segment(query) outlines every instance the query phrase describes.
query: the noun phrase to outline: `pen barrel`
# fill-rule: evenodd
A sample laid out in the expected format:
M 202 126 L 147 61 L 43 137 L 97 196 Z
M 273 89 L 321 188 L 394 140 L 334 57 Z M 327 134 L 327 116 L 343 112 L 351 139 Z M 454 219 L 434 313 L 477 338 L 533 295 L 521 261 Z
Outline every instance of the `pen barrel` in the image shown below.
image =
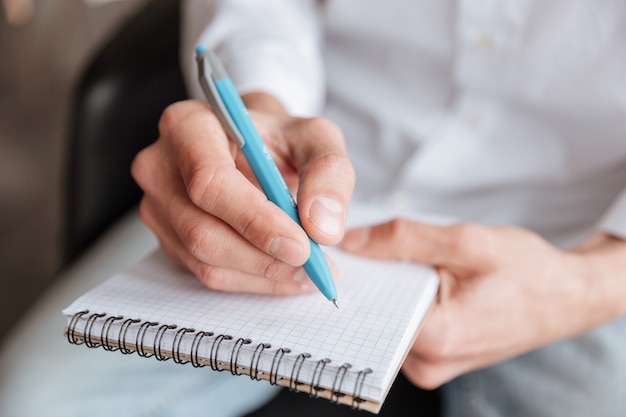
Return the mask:
M 337 299 L 337 294 L 335 285 L 333 280 L 333 276 L 323 252 L 318 244 L 309 237 L 311 249 L 310 256 L 303 266 L 304 270 L 324 296 L 329 300 L 333 301 Z
M 241 149 L 256 178 L 267 197 L 293 219 L 298 225 L 302 226 L 298 213 L 296 203 L 287 185 L 270 153 L 253 123 L 244 104 L 229 78 L 221 78 L 215 82 L 215 86 L 219 93 L 232 119 L 244 140 L 244 144 Z M 308 275 L 327 299 L 332 300 L 337 299 L 336 291 L 329 266 L 321 249 L 316 242 L 309 238 L 311 254 L 308 260 L 303 266 Z
M 268 199 L 277 205 L 299 224 L 300 222 L 295 201 L 270 153 L 253 123 L 241 98 L 228 78 L 216 80 L 215 85 L 234 123 L 244 139 L 244 143 L 241 149 L 256 178 Z

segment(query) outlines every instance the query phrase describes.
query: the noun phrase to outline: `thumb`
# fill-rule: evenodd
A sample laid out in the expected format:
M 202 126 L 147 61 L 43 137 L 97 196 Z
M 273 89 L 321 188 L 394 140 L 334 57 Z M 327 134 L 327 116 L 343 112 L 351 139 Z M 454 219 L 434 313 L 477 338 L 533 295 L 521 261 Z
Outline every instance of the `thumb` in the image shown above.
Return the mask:
M 341 243 L 341 249 L 359 255 L 379 258 L 418 262 L 436 266 L 459 268 L 465 270 L 477 270 L 490 263 L 483 249 L 487 243 L 488 235 L 486 227 L 473 224 L 461 223 L 447 226 L 443 226 L 416 222 L 404 219 L 395 219 L 382 224 L 354 229 L 347 232 Z
M 347 211 L 355 183 L 355 172 L 347 154 L 343 135 L 338 127 L 326 119 L 314 118 L 310 119 L 294 119 L 285 134 L 289 146 L 293 153 L 293 158 L 299 174 L 298 201 L 300 218 L 303 226 L 310 236 L 320 244 L 331 245 L 338 243 L 344 233 Z

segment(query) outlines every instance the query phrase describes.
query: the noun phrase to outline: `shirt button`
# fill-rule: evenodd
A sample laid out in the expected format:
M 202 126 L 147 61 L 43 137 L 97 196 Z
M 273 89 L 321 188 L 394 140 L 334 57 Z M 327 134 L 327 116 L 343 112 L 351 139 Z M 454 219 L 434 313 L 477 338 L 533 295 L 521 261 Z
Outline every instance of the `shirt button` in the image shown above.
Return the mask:
M 476 129 L 480 128 L 482 121 L 481 117 L 480 116 L 477 112 L 467 112 L 463 115 L 463 119 L 466 125 L 471 128 Z
M 486 33 L 478 33 L 480 34 L 476 34 L 473 40 L 474 45 L 482 49 L 492 49 L 494 45 L 494 40 L 492 36 L 490 34 Z
M 410 194 L 406 191 L 402 190 L 394 190 L 388 197 L 388 201 L 390 205 L 396 209 L 401 210 L 409 209 L 411 206 L 411 198 Z

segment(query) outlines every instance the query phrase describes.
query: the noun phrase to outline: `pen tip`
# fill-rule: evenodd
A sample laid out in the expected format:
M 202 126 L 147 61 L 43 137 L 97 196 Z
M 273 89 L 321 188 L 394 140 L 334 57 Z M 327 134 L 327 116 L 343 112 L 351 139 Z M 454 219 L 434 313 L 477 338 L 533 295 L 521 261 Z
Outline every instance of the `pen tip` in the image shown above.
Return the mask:
M 339 305 L 338 304 L 337 299 L 333 299 L 332 301 L 336 308 L 339 309 Z

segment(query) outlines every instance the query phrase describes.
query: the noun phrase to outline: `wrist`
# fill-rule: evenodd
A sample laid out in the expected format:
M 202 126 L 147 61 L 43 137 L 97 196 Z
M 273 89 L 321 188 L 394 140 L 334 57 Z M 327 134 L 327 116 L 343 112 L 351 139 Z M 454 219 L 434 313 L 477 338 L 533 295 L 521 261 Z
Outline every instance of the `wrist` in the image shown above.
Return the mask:
M 593 310 L 598 313 L 597 316 L 601 324 L 617 318 L 626 314 L 626 241 L 605 233 L 598 233 L 585 240 L 568 252 L 576 259 L 581 274 L 586 283 Z

